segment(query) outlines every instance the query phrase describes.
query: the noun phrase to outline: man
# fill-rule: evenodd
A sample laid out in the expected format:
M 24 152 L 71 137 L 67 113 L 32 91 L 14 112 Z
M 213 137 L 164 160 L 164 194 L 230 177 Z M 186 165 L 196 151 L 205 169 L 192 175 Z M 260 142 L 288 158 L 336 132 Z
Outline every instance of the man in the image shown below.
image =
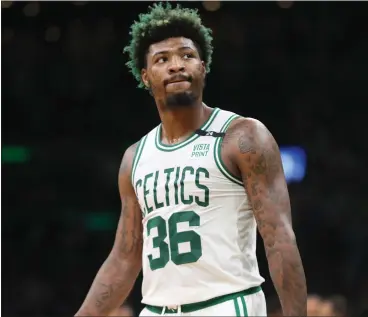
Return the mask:
M 319 296 L 315 295 L 309 295 L 307 301 L 307 316 L 347 316 L 346 305 L 346 301 L 344 297 L 337 295 L 333 296 L 329 298 L 323 298 Z
M 188 316 L 266 316 L 265 298 L 260 286 L 264 280 L 259 274 L 256 256 L 256 226 L 263 238 L 271 275 L 285 316 L 305 316 L 307 295 L 305 277 L 291 222 L 289 197 L 277 144 L 265 126 L 255 119 L 243 118 L 230 112 L 206 106 L 201 100 L 205 79 L 210 67 L 212 51 L 210 30 L 203 26 L 196 11 L 159 4 L 153 6 L 147 14 L 141 15 L 131 30 L 132 40 L 126 50 L 131 58 L 127 65 L 142 87 L 147 88 L 155 100 L 162 123 L 125 152 L 119 173 L 119 186 L 122 203 L 122 210 L 113 249 L 98 273 L 77 316 L 106 316 L 128 296 L 138 274 L 143 266 L 142 302 L 147 305 L 140 316 L 154 316 L 162 314 L 180 314 Z
M 109 316 L 112 317 L 123 317 L 121 316 L 128 317 L 134 317 L 133 309 L 132 308 L 129 304 L 126 303 L 122 305 L 114 310 Z

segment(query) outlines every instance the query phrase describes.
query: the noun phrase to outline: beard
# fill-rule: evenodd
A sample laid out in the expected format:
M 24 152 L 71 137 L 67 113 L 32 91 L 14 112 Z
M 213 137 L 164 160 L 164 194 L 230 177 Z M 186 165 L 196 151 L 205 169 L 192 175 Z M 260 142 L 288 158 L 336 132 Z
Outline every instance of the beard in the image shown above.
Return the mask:
M 166 105 L 168 109 L 172 109 L 190 107 L 194 105 L 198 98 L 193 92 L 189 92 L 185 91 L 186 92 L 182 92 L 174 94 L 168 96 L 166 100 Z

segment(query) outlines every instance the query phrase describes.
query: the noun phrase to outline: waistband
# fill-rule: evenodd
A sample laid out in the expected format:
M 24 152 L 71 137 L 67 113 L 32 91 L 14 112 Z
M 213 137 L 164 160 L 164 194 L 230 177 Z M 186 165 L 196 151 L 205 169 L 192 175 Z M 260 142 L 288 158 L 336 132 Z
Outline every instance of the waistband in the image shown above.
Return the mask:
M 183 313 L 188 313 L 207 308 L 239 297 L 253 294 L 258 292 L 262 290 L 261 286 L 256 286 L 242 291 L 221 296 L 210 299 L 205 301 L 189 304 L 180 305 L 180 311 Z M 163 311 L 168 314 L 177 313 L 179 308 L 174 309 L 170 309 L 167 307 L 163 307 L 150 305 L 146 305 L 146 308 L 152 312 L 158 314 L 162 314 Z

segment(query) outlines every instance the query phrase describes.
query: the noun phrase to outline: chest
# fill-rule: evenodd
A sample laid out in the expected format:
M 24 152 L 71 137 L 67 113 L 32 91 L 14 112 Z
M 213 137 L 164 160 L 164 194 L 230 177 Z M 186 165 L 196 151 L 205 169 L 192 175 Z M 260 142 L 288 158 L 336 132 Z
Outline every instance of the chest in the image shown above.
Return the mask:
M 139 203 L 143 214 L 146 215 L 159 209 L 168 208 L 174 208 L 180 205 L 195 205 L 199 207 L 207 207 L 210 202 L 210 192 L 214 185 L 218 172 L 214 158 L 215 141 L 207 137 L 208 141 L 207 140 L 195 142 L 175 151 L 161 151 L 151 148 L 143 153 L 141 158 L 138 164 L 134 178 L 134 186 Z

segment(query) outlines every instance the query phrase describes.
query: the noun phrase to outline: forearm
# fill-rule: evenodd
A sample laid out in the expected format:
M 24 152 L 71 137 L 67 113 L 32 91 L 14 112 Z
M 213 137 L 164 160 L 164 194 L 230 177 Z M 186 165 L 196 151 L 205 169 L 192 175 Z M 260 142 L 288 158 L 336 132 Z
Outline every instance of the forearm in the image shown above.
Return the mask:
M 112 310 L 113 310 L 123 303 L 129 294 L 140 271 L 140 265 L 120 260 L 112 253 L 111 253 L 102 266 L 96 276 L 84 302 L 75 316 L 106 316 L 110 314 Z
M 296 243 L 291 241 L 281 246 L 275 245 L 267 250 L 266 251 L 270 273 L 272 279 L 280 300 L 284 316 L 307 316 L 307 291 L 305 275 L 300 255 Z

